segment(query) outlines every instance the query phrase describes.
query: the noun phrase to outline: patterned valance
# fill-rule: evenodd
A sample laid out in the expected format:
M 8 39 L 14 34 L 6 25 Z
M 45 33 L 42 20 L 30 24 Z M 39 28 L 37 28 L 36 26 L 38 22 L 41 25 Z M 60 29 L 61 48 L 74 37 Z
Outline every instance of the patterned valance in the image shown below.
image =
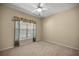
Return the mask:
M 22 21 L 32 23 L 36 23 L 36 21 L 31 20 L 20 17 L 14 16 L 13 19 L 13 21 Z

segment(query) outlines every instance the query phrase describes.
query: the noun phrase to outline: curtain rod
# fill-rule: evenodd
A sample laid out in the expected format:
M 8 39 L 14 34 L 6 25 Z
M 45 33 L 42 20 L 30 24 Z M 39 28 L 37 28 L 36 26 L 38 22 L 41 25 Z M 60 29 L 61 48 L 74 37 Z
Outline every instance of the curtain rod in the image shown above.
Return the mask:
M 22 21 L 32 23 L 36 23 L 36 21 L 31 20 L 20 17 L 16 16 L 14 16 L 13 19 L 13 21 Z

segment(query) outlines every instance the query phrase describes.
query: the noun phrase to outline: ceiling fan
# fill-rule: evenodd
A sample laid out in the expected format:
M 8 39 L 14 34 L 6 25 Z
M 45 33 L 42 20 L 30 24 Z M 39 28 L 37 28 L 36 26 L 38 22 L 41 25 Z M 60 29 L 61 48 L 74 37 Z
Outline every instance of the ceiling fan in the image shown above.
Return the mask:
M 43 3 L 38 3 L 37 6 L 34 6 L 36 9 L 31 12 L 35 13 L 33 12 L 38 12 L 39 15 L 44 11 L 48 9 L 44 7 L 46 5 Z

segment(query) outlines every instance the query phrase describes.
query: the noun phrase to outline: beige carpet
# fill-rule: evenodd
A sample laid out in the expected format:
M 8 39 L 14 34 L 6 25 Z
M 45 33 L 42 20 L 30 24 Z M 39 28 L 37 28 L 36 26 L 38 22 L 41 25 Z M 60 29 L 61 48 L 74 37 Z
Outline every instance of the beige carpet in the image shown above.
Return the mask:
M 37 42 L 26 45 L 15 48 L 11 49 L 1 52 L 3 54 L 1 55 L 12 56 L 68 56 L 75 55 L 73 56 L 78 55 L 79 55 L 79 51 L 68 48 L 64 47 L 65 46 L 60 46 L 55 44 L 51 44 L 47 42 L 42 41 L 38 41 L 40 42 Z

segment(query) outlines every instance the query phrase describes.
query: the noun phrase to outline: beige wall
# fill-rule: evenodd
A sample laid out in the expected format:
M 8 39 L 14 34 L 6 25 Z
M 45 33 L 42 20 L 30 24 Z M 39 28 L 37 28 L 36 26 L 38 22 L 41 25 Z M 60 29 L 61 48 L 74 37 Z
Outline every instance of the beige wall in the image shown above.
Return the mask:
M 62 12 L 59 13 L 45 18 L 43 21 L 43 39 L 47 41 L 52 43 L 56 43 L 62 45 L 74 48 L 79 49 L 79 17 L 78 19 L 79 15 L 79 7 L 74 7 L 76 8 L 71 8 L 73 9 L 69 10 Z
M 0 16 L 0 37 L 1 35 L 0 40 L 0 47 L 1 49 L 5 49 L 8 48 L 13 47 L 14 41 L 14 22 L 12 20 L 13 16 L 20 16 L 27 19 L 32 19 L 36 21 L 37 23 L 37 40 L 41 40 L 41 21 L 37 18 L 35 17 L 24 13 L 10 8 L 5 6 L 0 6 L 0 11 L 1 13 L 2 11 L 2 15 L 0 12 L 1 18 Z
M 0 43 L 1 43 L 1 28 L 0 30 Z M 0 23 L 0 28 L 1 26 L 1 21 Z M 1 10 L 0 8 L 0 12 L 1 14 Z M 1 19 L 1 15 L 0 13 L 0 17 Z M 1 48 L 1 44 L 0 44 L 0 48 Z

